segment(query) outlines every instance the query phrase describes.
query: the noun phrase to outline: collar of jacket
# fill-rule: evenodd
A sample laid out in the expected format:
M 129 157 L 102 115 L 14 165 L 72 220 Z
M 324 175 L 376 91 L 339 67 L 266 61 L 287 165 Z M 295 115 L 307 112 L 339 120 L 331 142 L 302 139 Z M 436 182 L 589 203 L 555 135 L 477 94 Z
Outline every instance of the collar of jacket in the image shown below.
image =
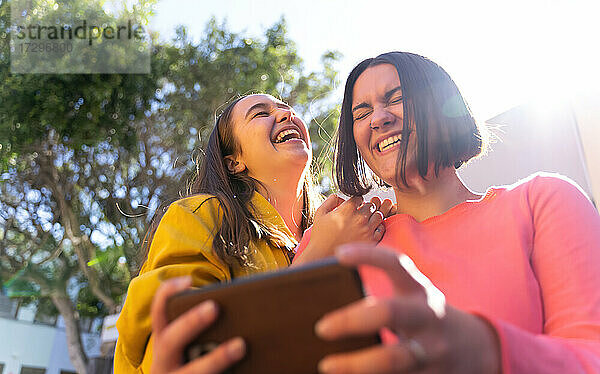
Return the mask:
M 255 215 L 265 223 L 274 226 L 274 228 L 283 233 L 290 239 L 286 241 L 280 240 L 274 240 L 274 244 L 291 249 L 295 248 L 298 243 L 294 236 L 285 223 L 283 219 L 272 204 L 263 196 L 259 193 L 255 191 L 250 201 L 251 205 L 253 206 Z

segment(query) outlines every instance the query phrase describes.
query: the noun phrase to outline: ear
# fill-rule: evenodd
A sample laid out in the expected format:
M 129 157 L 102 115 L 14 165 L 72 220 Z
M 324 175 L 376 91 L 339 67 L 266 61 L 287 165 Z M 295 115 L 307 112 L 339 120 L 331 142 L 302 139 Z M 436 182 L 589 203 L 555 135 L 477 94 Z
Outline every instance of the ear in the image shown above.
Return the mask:
M 229 155 L 224 157 L 225 164 L 228 171 L 232 174 L 236 174 L 242 172 L 247 169 L 244 163 L 235 159 L 233 156 Z

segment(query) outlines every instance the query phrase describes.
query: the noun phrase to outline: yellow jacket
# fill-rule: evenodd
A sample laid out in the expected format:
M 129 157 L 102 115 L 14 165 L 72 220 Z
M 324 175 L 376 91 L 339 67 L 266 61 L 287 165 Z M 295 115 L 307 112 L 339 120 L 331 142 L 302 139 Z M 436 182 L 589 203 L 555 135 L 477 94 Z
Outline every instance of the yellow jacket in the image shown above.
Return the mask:
M 150 308 L 153 296 L 162 281 L 169 278 L 191 275 L 193 287 L 201 287 L 211 283 L 228 281 L 232 278 L 287 267 L 289 263 L 285 246 L 294 247 L 297 243 L 281 217 L 272 205 L 256 191 L 251 200 L 259 220 L 274 226 L 289 237 L 289 242 L 276 243 L 281 247 L 273 247 L 263 240 L 259 240 L 249 243 L 252 260 L 256 267 L 230 266 L 221 261 L 213 250 L 213 239 L 222 221 L 222 210 L 217 199 L 210 195 L 198 195 L 179 200 L 172 204 L 162 218 L 152 241 L 147 259 L 138 276 L 131 281 L 126 300 L 117 323 L 119 334 L 115 353 L 114 370 L 115 374 L 128 373 L 149 373 L 152 355 Z

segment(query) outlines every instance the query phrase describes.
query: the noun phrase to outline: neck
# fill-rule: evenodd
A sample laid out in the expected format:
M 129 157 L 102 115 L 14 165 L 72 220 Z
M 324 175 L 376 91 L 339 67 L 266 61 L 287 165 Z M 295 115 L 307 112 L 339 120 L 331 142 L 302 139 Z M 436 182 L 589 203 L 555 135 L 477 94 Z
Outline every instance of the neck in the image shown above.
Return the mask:
M 420 222 L 428 218 L 442 214 L 451 208 L 465 201 L 479 199 L 482 195 L 472 192 L 463 182 L 453 168 L 442 169 L 437 177 L 432 171 L 427 176 L 427 180 L 423 180 L 419 175 L 411 179 L 407 180 L 409 187 L 404 186 L 394 187 L 397 204 L 397 213 L 410 215 Z
M 275 208 L 282 218 L 290 231 L 299 242 L 303 233 L 301 228 L 303 204 L 303 183 L 305 174 L 303 172 L 300 177 L 292 178 L 286 178 L 281 176 L 278 178 L 272 178 L 270 183 L 263 182 L 264 186 L 259 186 L 258 192 L 262 194 Z

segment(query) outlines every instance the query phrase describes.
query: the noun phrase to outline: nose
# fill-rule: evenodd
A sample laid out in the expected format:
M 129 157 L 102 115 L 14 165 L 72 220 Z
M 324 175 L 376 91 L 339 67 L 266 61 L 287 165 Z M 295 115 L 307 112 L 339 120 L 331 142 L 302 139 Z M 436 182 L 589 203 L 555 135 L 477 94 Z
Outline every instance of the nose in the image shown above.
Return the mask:
M 294 114 L 291 109 L 292 108 L 278 108 L 276 114 L 276 121 L 279 123 L 289 121 L 293 118 Z
M 371 122 L 370 125 L 371 129 L 375 130 L 376 129 L 380 129 L 389 124 L 393 123 L 393 115 L 383 108 L 374 108 L 371 118 Z

